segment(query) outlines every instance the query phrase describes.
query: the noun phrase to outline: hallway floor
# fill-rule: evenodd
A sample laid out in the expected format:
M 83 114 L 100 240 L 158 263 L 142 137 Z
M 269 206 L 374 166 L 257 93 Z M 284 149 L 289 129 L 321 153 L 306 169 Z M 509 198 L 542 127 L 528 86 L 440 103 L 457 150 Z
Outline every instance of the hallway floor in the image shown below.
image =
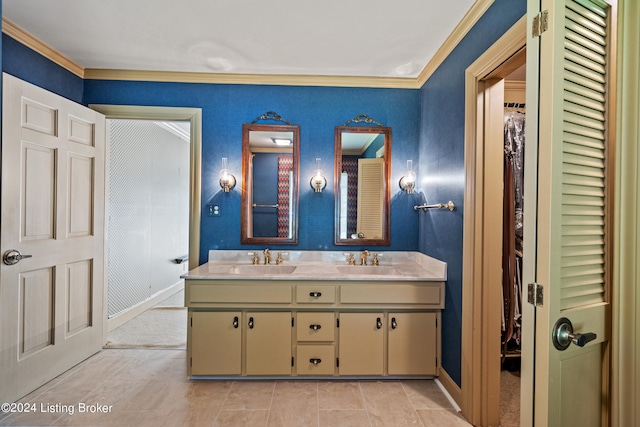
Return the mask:
M 94 426 L 281 426 L 285 427 L 304 426 L 440 426 L 444 427 L 469 426 L 455 411 L 433 380 L 380 381 L 317 381 L 313 380 L 279 381 L 228 381 L 188 380 L 186 373 L 186 351 L 179 349 L 106 349 L 88 359 L 20 400 L 31 412 L 0 414 L 0 425 L 60 426 L 71 425 Z

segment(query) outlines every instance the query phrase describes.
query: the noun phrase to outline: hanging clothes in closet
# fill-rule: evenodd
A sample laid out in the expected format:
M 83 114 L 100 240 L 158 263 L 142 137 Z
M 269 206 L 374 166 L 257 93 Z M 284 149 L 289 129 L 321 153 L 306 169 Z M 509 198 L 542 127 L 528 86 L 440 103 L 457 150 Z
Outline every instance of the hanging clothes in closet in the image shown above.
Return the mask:
M 504 131 L 504 179 L 503 212 L 503 277 L 502 284 L 503 302 L 502 325 L 502 351 L 503 361 L 507 354 L 518 354 L 520 350 L 521 327 L 522 269 L 523 213 L 524 151 L 525 136 L 524 131 L 525 123 L 524 104 L 505 104 Z

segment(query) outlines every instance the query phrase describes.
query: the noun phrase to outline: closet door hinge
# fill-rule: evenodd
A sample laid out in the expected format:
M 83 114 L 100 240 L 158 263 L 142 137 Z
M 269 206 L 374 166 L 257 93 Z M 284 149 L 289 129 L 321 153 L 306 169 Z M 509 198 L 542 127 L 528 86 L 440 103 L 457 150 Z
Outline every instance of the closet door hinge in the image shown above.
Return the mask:
M 543 305 L 543 286 L 537 283 L 528 283 L 528 302 L 536 307 Z
M 548 11 L 544 11 L 539 13 L 533 17 L 532 30 L 532 37 L 538 37 L 548 29 Z

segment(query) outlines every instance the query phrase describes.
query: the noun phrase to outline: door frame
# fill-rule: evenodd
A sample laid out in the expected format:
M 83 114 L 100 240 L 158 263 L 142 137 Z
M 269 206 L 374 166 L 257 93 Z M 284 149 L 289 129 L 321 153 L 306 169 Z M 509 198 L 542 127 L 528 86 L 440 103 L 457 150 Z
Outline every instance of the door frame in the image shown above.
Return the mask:
M 631 321 L 640 315 L 640 290 L 636 287 L 640 280 L 640 272 L 637 267 L 637 261 L 640 257 L 640 211 L 638 194 L 640 190 L 640 176 L 638 169 L 640 158 L 637 141 L 640 137 L 640 128 L 637 122 L 637 113 L 640 109 L 640 88 L 637 77 L 640 73 L 640 49 L 637 42 L 640 31 L 640 8 L 635 0 L 618 0 L 618 46 L 617 68 L 618 72 L 617 99 L 617 115 L 615 157 L 614 236 L 612 274 L 612 324 L 612 419 L 611 426 L 633 426 L 640 418 L 640 412 L 636 403 L 640 394 L 640 347 L 637 340 L 628 339 L 640 335 L 640 323 Z
M 201 178 L 202 156 L 202 110 L 198 108 L 119 105 L 91 104 L 89 107 L 105 115 L 106 119 L 170 121 L 190 121 L 190 149 L 189 204 L 189 231 L 188 270 L 194 269 L 199 265 L 200 247 L 201 205 Z M 122 324 L 131 318 L 157 303 L 165 294 L 161 294 L 158 298 L 153 298 L 135 307 L 135 309 L 109 320 L 107 313 L 107 304 L 104 305 L 105 328 L 111 330 Z M 109 185 L 107 176 L 105 180 L 105 213 L 109 210 L 108 199 Z M 108 253 L 106 246 L 108 241 L 107 228 L 105 226 L 105 266 L 107 262 Z M 105 302 L 107 302 L 108 282 L 105 276 Z M 107 329 L 104 330 L 104 340 L 106 341 Z M 109 161 L 107 152 L 107 166 Z M 107 136 L 107 149 L 109 141 Z M 107 271 L 105 267 L 105 275 Z
M 466 175 L 464 203 L 465 208 L 463 242 L 462 344 L 460 404 L 464 416 L 474 425 L 498 425 L 500 416 L 499 347 L 491 348 L 499 333 L 499 323 L 495 324 L 495 313 L 499 313 L 502 305 L 499 296 L 495 298 L 490 281 L 491 266 L 501 266 L 502 251 L 487 250 L 486 245 L 490 243 L 488 236 L 495 235 L 502 236 L 501 224 L 491 223 L 483 212 L 490 213 L 497 209 L 501 212 L 502 206 L 486 206 L 492 193 L 485 190 L 484 181 L 493 164 L 502 171 L 502 158 L 485 158 L 485 134 L 483 130 L 484 106 L 479 104 L 478 95 L 484 84 L 483 80 L 501 75 L 490 75 L 497 69 L 508 74 L 509 60 L 526 48 L 526 14 L 467 69 L 465 75 L 465 167 Z M 525 385 L 522 389 L 522 400 L 532 402 L 533 397 Z M 527 368 L 526 357 L 523 352 L 523 370 Z M 496 189 L 502 201 L 502 187 Z M 502 243 L 499 236 L 500 249 Z M 521 410 L 528 411 L 524 406 Z

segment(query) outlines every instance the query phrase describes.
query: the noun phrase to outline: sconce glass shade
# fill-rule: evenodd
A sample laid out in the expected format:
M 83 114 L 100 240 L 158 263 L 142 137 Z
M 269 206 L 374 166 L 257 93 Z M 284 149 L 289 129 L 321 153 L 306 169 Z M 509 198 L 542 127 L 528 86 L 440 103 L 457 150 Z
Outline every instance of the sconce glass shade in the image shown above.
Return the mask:
M 221 187 L 223 192 L 228 192 L 235 187 L 236 183 L 236 179 L 233 174 L 228 173 L 227 163 L 228 163 L 227 158 L 223 156 L 222 161 L 222 167 L 220 172 L 220 176 L 219 183 Z
M 322 192 L 325 187 L 327 182 L 325 177 L 322 175 L 322 171 L 320 168 L 321 158 L 316 158 L 316 174 L 311 178 L 310 183 L 311 186 L 314 190 L 314 192 L 318 193 Z
M 407 171 L 405 175 L 400 179 L 399 184 L 400 188 L 408 194 L 413 194 L 415 186 L 416 180 L 416 173 L 412 169 L 412 160 L 407 160 Z

